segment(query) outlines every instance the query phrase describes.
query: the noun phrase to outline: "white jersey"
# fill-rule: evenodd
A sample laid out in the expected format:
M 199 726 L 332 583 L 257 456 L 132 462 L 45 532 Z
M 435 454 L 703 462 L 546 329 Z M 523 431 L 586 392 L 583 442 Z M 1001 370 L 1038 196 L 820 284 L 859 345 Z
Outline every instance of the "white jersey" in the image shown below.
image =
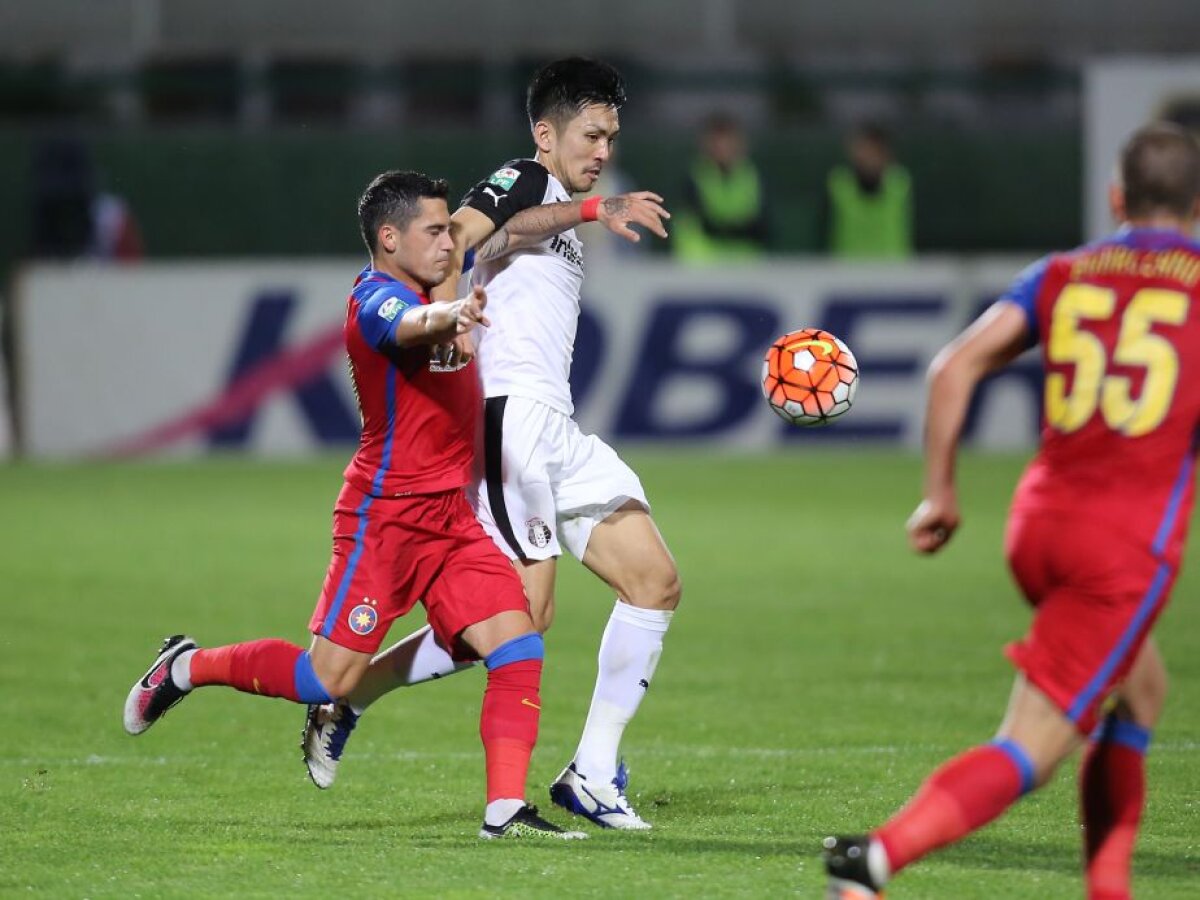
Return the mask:
M 489 328 L 479 329 L 477 359 L 485 397 L 518 396 L 534 399 L 569 416 L 574 413 L 569 378 L 580 305 L 584 269 L 582 245 L 573 229 L 557 234 L 537 246 L 514 252 L 475 266 L 471 282 L 486 287 Z M 572 199 L 561 183 L 538 162 L 526 159 L 511 161 L 469 191 L 462 203 L 488 216 L 498 229 L 521 209 Z

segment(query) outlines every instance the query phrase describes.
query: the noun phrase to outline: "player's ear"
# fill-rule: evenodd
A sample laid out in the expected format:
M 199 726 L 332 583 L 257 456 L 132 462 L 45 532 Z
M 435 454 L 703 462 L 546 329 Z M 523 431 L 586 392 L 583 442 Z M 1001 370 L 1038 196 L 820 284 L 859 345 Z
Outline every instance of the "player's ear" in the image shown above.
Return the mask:
M 377 237 L 377 243 L 380 248 L 388 253 L 394 253 L 397 248 L 398 233 L 393 225 L 385 224 L 380 227 Z
M 536 122 L 533 126 L 532 131 L 535 144 L 541 152 L 548 153 L 552 151 L 556 133 L 553 125 L 548 121 L 543 119 Z

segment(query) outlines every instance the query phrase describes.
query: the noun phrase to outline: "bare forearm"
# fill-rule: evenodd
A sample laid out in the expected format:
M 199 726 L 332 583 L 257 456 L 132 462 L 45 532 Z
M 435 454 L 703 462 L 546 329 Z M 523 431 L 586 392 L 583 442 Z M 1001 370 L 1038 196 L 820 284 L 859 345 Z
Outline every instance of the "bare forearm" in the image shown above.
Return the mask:
M 952 358 L 935 360 L 930 370 L 924 435 L 925 451 L 925 497 L 953 492 L 955 483 L 955 466 L 959 443 L 967 412 L 978 376 L 972 373 L 962 362 Z
M 507 251 L 539 243 L 554 235 L 570 229 L 582 223 L 582 201 L 567 201 L 531 207 L 520 211 L 510 218 L 494 237 L 507 231 Z
M 400 320 L 394 332 L 394 339 L 397 346 L 404 347 L 420 345 L 443 344 L 453 340 L 457 332 L 459 305 L 456 301 L 431 303 L 411 312 Z

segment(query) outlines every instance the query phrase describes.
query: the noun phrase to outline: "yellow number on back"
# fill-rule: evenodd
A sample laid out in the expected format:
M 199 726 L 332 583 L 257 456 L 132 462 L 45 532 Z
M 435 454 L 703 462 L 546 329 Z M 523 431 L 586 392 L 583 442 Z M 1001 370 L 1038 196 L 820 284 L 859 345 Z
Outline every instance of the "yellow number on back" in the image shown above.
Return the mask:
M 1107 354 L 1099 337 L 1081 328 L 1082 321 L 1105 321 L 1114 314 L 1117 296 L 1113 290 L 1085 284 L 1072 284 L 1065 287 L 1054 307 L 1047 344 L 1047 354 L 1049 361 L 1074 366 L 1073 380 L 1068 391 L 1066 374 L 1056 372 L 1048 373 L 1045 389 L 1047 422 L 1065 434 L 1079 429 L 1091 419 L 1098 407 L 1107 426 L 1131 438 L 1146 434 L 1160 426 L 1169 409 L 1179 377 L 1179 362 L 1176 350 L 1167 339 L 1151 330 L 1155 324 L 1180 325 L 1186 321 L 1190 297 L 1181 292 L 1155 288 L 1140 289 L 1132 298 L 1124 313 L 1112 360 L 1114 364 L 1144 368 L 1145 374 L 1140 394 L 1135 401 L 1130 377 L 1107 373 Z

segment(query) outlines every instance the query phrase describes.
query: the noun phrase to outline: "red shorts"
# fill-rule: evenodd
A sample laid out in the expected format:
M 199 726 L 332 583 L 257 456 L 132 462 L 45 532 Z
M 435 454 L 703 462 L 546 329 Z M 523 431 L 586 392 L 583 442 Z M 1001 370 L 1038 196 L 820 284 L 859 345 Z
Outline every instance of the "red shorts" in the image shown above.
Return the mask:
M 510 563 L 483 530 L 461 490 L 393 498 L 373 498 L 346 483 L 338 497 L 333 516 L 333 554 L 321 595 L 309 625 L 311 632 L 354 651 L 375 653 L 394 620 L 410 611 L 419 600 L 424 604 L 429 622 L 438 638 L 459 659 L 473 659 L 476 655 L 458 640 L 464 629 L 506 610 L 529 611 L 521 580 Z
M 1006 656 L 1087 735 L 1095 728 L 1103 703 L 1129 670 L 1169 596 L 1177 567 L 1104 525 L 1045 511 L 1037 513 L 1014 512 L 1009 522 L 1005 551 L 1016 581 L 1036 612 L 1028 635 L 1006 647 Z

